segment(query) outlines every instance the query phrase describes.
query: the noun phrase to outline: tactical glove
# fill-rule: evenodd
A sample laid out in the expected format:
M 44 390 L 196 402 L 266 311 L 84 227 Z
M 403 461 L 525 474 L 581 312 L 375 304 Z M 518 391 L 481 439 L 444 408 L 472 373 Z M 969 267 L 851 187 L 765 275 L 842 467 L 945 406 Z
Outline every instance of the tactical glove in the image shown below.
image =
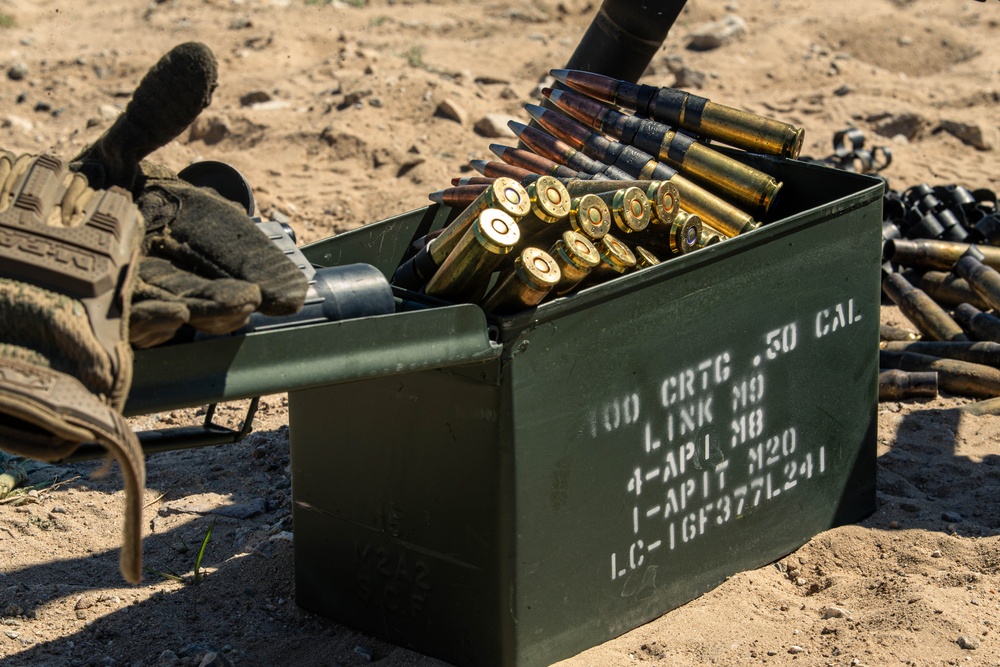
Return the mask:
M 70 172 L 62 161 L 50 156 L 17 156 L 0 150 L 0 449 L 22 456 L 52 461 L 64 458 L 85 442 L 102 443 L 122 467 L 126 494 L 124 540 L 119 564 L 126 579 L 136 584 L 141 578 L 141 506 L 144 486 L 144 464 L 141 446 L 120 413 L 131 382 L 132 355 L 128 340 L 129 294 L 143 230 L 143 222 L 128 192 L 116 187 L 104 192 L 90 189 L 84 176 Z
M 214 56 L 204 44 L 187 42 L 172 49 L 142 79 L 124 113 L 98 140 L 74 159 L 74 168 L 103 186 L 117 185 L 129 189 L 146 221 L 146 232 L 139 269 L 139 281 L 133 297 L 131 340 L 136 347 L 148 347 L 170 339 L 183 323 L 210 334 L 228 333 L 244 325 L 253 311 L 275 316 L 292 314 L 302 307 L 308 285 L 304 275 L 256 226 L 243 209 L 208 188 L 195 187 L 163 166 L 142 159 L 177 136 L 209 105 L 216 85 L 217 68 Z

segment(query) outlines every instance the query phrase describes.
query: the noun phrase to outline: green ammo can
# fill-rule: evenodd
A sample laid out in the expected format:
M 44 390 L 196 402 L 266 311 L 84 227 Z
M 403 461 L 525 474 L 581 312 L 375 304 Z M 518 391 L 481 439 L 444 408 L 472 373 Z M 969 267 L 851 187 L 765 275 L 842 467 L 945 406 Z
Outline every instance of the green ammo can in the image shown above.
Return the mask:
M 876 429 L 882 181 L 804 163 L 744 154 L 743 160 L 785 182 L 783 196 L 760 229 L 541 306 L 517 317 L 488 320 L 477 306 L 464 304 L 371 318 L 367 354 L 355 371 L 357 378 L 289 393 L 297 604 L 384 639 L 466 667 L 545 666 L 635 628 L 713 588 L 736 572 L 764 565 L 792 551 L 826 528 L 862 519 L 875 510 Z M 412 240 L 444 223 L 444 213 L 432 206 L 310 245 L 303 251 L 316 266 L 364 261 L 391 275 Z M 395 362 L 415 349 L 434 350 L 441 364 L 413 370 Z

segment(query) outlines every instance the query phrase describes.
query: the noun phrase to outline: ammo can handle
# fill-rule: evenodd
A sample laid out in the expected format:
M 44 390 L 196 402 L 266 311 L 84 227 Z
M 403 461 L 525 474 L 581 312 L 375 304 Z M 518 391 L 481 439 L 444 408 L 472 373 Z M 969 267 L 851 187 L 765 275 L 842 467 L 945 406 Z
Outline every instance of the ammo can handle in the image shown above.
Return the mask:
M 604 0 L 595 17 L 566 65 L 566 69 L 578 69 L 629 81 L 635 81 L 639 79 L 664 41 L 670 29 L 686 4 L 686 0 Z

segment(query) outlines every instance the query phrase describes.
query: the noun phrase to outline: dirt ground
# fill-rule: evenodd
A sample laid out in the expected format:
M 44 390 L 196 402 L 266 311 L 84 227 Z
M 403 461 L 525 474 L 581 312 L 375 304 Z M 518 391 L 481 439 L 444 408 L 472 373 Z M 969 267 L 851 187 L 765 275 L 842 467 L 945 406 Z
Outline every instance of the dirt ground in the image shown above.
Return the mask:
M 563 66 L 598 8 L 593 0 L 491 2 L 386 0 L 108 0 L 96 4 L 62 0 L 0 0 L 0 143 L 5 149 L 71 156 L 109 126 L 148 67 L 177 43 L 196 39 L 210 45 L 220 62 L 220 84 L 212 105 L 190 130 L 155 155 L 175 170 L 200 159 L 225 160 L 247 176 L 264 217 L 287 217 L 303 244 L 425 205 L 428 194 L 469 173 L 469 159 L 490 159 L 489 143 L 514 139 L 485 137 L 476 124 L 489 113 L 528 121 L 523 109 L 548 69 Z M 287 398 L 272 395 L 263 399 L 253 433 L 241 444 L 155 454 L 148 458 L 146 577 L 141 586 L 125 586 L 116 570 L 123 498 L 117 469 L 95 479 L 100 462 L 30 467 L 29 481 L 43 489 L 0 507 L 0 660 L 5 665 L 444 665 L 438 660 L 384 642 L 297 608 L 294 601 Z M 824 532 L 776 564 L 734 576 L 716 589 L 646 625 L 559 663 L 563 667 L 618 667 L 643 663 L 667 665 L 1000 665 L 1000 421 L 993 417 L 963 417 L 948 409 L 969 399 L 945 396 L 931 400 L 879 404 L 878 511 L 861 523 Z M 906 0 L 743 0 L 721 3 L 691 0 L 641 81 L 672 86 L 679 68 L 696 94 L 805 127 L 805 154 L 819 159 L 832 153 L 832 133 L 852 125 L 863 130 L 871 145 L 890 146 L 895 160 L 883 174 L 896 190 L 923 182 L 999 190 L 1000 2 Z M 701 51 L 686 48 L 695 29 L 730 14 L 743 19 L 746 34 L 718 48 Z M 201 418 L 195 409 L 133 418 L 136 430 L 190 423 Z M 192 575 L 200 545 L 212 525 L 198 585 L 172 575 Z M 246 406 L 244 402 L 219 407 L 221 421 L 237 425 Z M 445 100 L 461 110 L 458 121 L 435 113 Z M 903 323 L 895 308 L 883 308 L 884 321 Z

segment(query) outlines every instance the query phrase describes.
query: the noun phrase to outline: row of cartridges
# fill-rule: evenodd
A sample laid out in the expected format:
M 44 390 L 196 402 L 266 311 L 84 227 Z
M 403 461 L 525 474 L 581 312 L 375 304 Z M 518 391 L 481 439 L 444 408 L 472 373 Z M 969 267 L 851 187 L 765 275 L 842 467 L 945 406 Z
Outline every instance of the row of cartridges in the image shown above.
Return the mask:
M 450 302 L 478 303 L 489 313 L 508 314 L 727 239 L 756 229 L 779 195 L 782 183 L 709 144 L 714 141 L 746 151 L 790 158 L 799 156 L 804 131 L 791 125 L 715 103 L 683 91 L 647 86 L 575 70 L 552 70 L 565 89 L 543 89 L 550 108 L 529 104 L 524 106 L 538 127 L 509 122 L 523 147 L 490 146 L 500 161 L 472 161 L 480 176 L 453 179 L 451 187 L 431 194 L 431 199 L 457 213 L 445 227 L 414 241 L 414 252 L 394 273 L 392 284 Z

